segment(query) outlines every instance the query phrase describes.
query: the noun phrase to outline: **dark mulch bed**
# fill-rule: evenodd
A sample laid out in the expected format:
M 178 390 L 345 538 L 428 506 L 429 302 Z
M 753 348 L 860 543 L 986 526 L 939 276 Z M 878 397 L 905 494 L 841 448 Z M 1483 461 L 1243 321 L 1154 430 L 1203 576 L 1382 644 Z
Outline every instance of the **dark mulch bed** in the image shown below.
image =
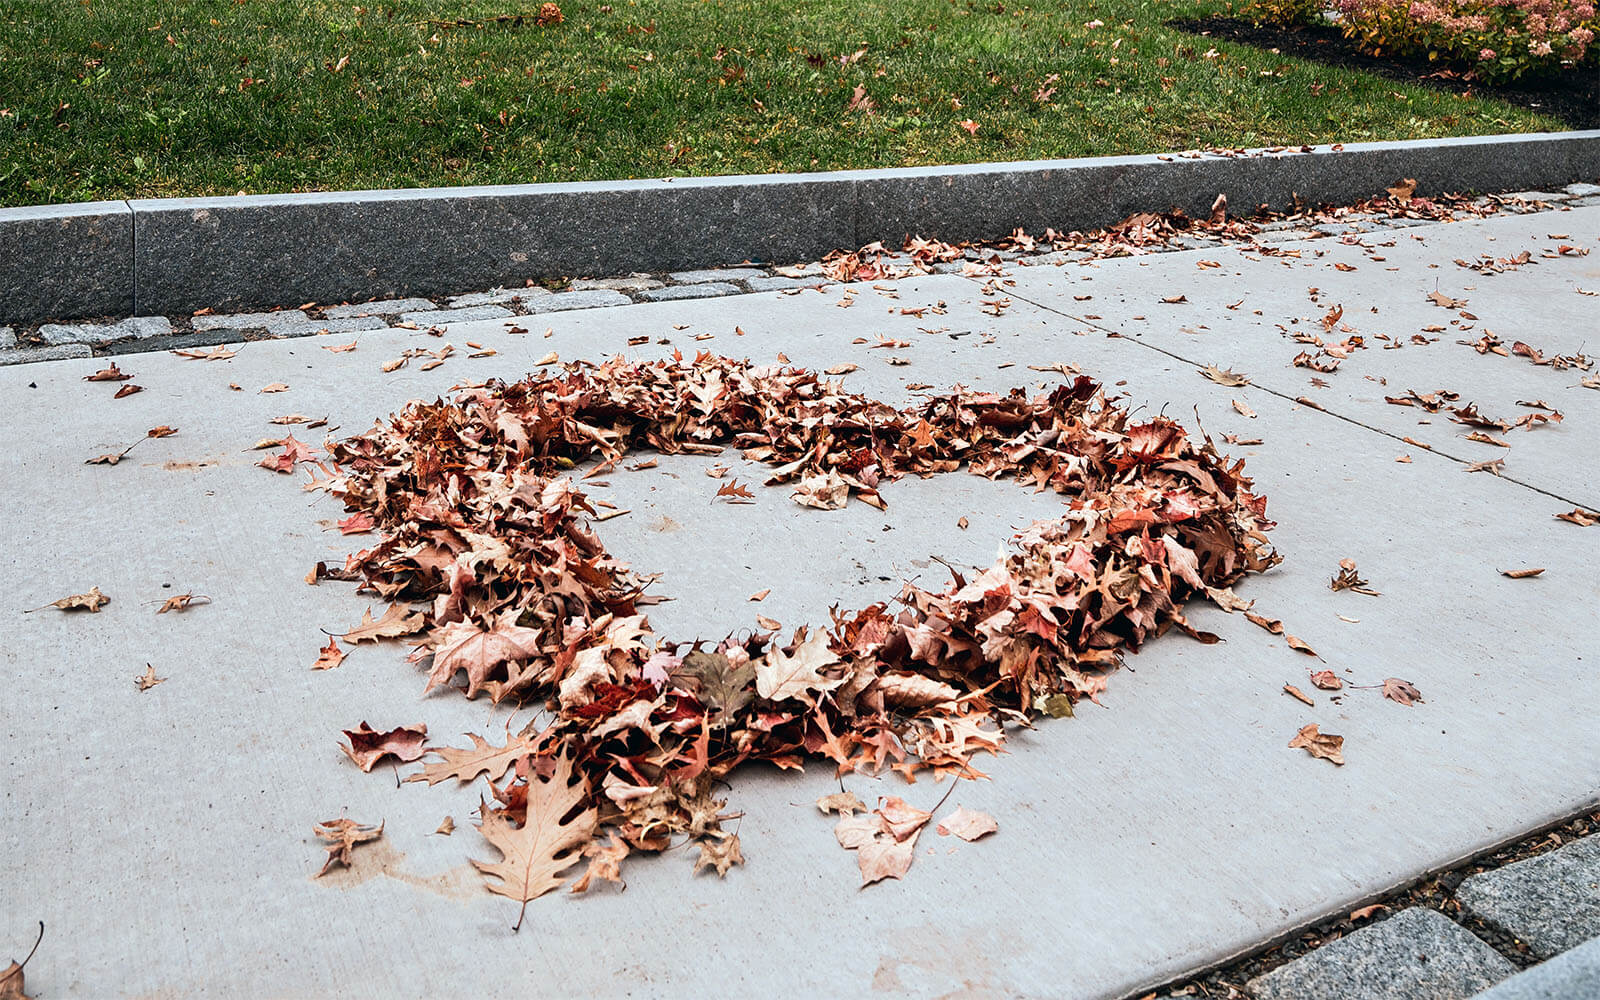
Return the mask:
M 1600 128 L 1600 72 L 1590 65 L 1557 78 L 1525 79 L 1508 86 L 1493 86 L 1459 79 L 1440 78 L 1441 65 L 1423 60 L 1372 56 L 1359 51 L 1332 25 L 1290 26 L 1256 25 L 1247 20 L 1223 17 L 1168 21 L 1168 25 L 1183 31 L 1245 44 L 1336 66 L 1369 72 L 1404 82 L 1497 99 L 1565 120 L 1574 129 Z

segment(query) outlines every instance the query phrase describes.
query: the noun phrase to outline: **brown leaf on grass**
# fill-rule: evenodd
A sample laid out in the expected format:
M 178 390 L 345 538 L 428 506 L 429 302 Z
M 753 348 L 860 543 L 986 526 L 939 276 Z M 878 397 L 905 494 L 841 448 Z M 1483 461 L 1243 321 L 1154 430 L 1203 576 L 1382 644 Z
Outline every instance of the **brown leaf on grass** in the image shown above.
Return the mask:
M 319 878 L 330 870 L 335 864 L 349 867 L 354 847 L 377 840 L 383 835 L 383 823 L 375 827 L 360 824 L 345 817 L 335 820 L 325 821 L 317 825 L 314 831 L 316 836 L 330 843 L 325 847 L 328 855 L 322 868 L 317 874 Z
M 817 807 L 823 814 L 836 813 L 842 816 L 848 816 L 858 812 L 866 812 L 867 808 L 853 792 L 841 791 L 820 797 L 816 802 Z
M 100 591 L 98 586 L 94 586 L 87 592 L 62 598 L 48 604 L 43 607 L 54 607 L 63 611 L 69 611 L 86 610 L 96 614 L 102 606 L 109 602 L 109 598 Z M 43 609 L 39 608 L 26 613 Z
M 495 747 L 476 734 L 468 732 L 467 737 L 475 744 L 470 748 L 430 747 L 425 750 L 441 758 L 441 762 L 425 763 L 422 770 L 406 777 L 407 782 L 426 781 L 430 786 L 454 777 L 461 783 L 471 782 L 480 774 L 486 774 L 490 781 L 498 780 L 521 758 L 529 756 L 537 750 L 537 741 L 520 735 L 509 738 L 504 747 Z
M 868 94 L 864 85 L 857 85 L 854 89 L 850 100 L 845 109 L 847 113 L 860 112 L 870 114 L 876 105 Z
M 1237 387 L 1250 384 L 1249 376 L 1226 369 L 1221 369 L 1214 365 L 1207 365 L 1197 370 L 1205 377 L 1217 384 L 1232 387 Z
M 480 834 L 503 856 L 500 862 L 488 863 L 472 859 L 472 863 L 485 877 L 487 889 L 522 904 L 514 930 L 519 930 L 529 901 L 562 886 L 567 870 L 581 859 L 580 848 L 588 842 L 597 826 L 599 812 L 591 806 L 562 821 L 588 799 L 588 785 L 581 777 L 573 783 L 572 759 L 566 755 L 556 758 L 554 774 L 545 782 L 531 777 L 526 786 L 526 819 L 520 827 L 514 826 L 505 814 L 480 801 Z
M 1583 526 L 1593 526 L 1600 522 L 1600 512 L 1588 510 L 1583 508 L 1574 508 L 1571 512 L 1554 514 L 1554 518 Z
M 1309 672 L 1309 678 L 1315 687 L 1325 690 L 1339 690 L 1343 688 L 1343 681 L 1331 670 Z
M 409 615 L 407 606 L 400 604 L 391 604 L 379 619 L 372 618 L 370 607 L 365 610 L 359 624 L 340 636 L 347 643 L 354 645 L 364 641 L 377 641 L 381 639 L 400 637 L 417 633 L 425 627 L 425 617 L 421 614 Z
M 711 835 L 701 839 L 698 844 L 701 852 L 695 861 L 693 871 L 698 874 L 702 867 L 714 868 L 719 877 L 724 877 L 732 865 L 744 863 L 737 834 L 721 831 L 714 831 Z
M 1291 748 L 1304 748 L 1313 757 L 1325 759 L 1342 766 L 1345 762 L 1342 754 L 1343 736 L 1319 733 L 1318 724 L 1308 724 L 1300 729 L 1287 746 Z
M 346 655 L 337 642 L 336 638 L 330 637 L 326 646 L 321 649 L 319 657 L 312 666 L 312 670 L 323 670 L 335 668 L 341 664 Z
M 370 772 L 385 755 L 393 755 L 399 762 L 408 763 L 416 760 L 424 754 L 427 728 L 425 724 L 419 724 L 413 727 L 398 727 L 386 732 L 379 732 L 372 729 L 364 720 L 356 730 L 343 730 L 349 742 L 348 746 L 341 744 L 340 749 L 365 772 Z
M 936 829 L 938 834 L 942 836 L 954 835 L 968 842 L 975 841 L 986 835 L 997 832 L 998 826 L 994 818 L 986 813 L 970 810 L 963 806 L 958 806 L 957 810 L 939 823 Z
M 84 376 L 82 380 L 95 382 L 106 381 L 124 381 L 133 378 L 132 373 L 126 373 L 119 369 L 114 361 L 106 368 L 98 371 L 88 376 Z
M 1508 570 L 1502 571 L 1502 575 L 1514 579 L 1523 579 L 1537 577 L 1545 571 L 1541 566 L 1540 568 L 1527 568 L 1516 570 Z
M 967 119 L 957 123 L 959 127 L 968 132 L 969 135 L 975 136 L 979 130 L 980 124 L 970 119 Z
M 126 383 L 118 388 L 113 397 L 115 399 L 120 399 L 143 391 L 143 387 L 132 383 Z
M 1244 616 L 1251 622 L 1275 635 L 1282 634 L 1285 629 L 1281 620 L 1271 619 L 1254 612 L 1246 611 Z
M 1408 707 L 1415 702 L 1423 701 L 1420 691 L 1409 682 L 1396 678 L 1387 678 L 1383 681 L 1382 688 L 1383 697 Z
M 197 595 L 190 593 L 184 593 L 166 599 L 157 611 L 158 615 L 173 611 L 182 611 L 187 609 L 196 602 L 210 603 L 210 598 L 205 595 Z
M 1309 706 L 1315 706 L 1314 700 L 1298 688 L 1290 684 L 1284 684 L 1282 691 L 1286 693 Z
M 143 674 L 135 678 L 135 682 L 138 690 L 142 692 L 146 691 L 160 683 L 164 682 L 166 678 L 156 676 L 153 666 L 147 662 L 147 669 Z
M 1308 644 L 1296 636 L 1290 634 L 1285 635 L 1286 641 L 1290 648 L 1307 655 L 1316 656 L 1318 655 L 1314 649 Z

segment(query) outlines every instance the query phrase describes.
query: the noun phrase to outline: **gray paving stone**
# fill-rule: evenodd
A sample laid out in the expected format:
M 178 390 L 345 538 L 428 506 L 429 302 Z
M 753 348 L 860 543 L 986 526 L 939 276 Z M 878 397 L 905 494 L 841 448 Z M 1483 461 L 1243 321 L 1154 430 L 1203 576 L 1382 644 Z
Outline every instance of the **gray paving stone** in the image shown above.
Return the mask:
M 73 343 L 52 346 L 23 348 L 18 350 L 0 352 L 0 365 L 11 365 L 45 361 L 91 357 L 93 352 L 87 344 Z
M 1590 207 L 1596 205 L 1600 205 L 1600 195 L 1595 195 L 1575 199 L 1567 203 L 1573 207 Z
M 1438 912 L 1417 906 L 1321 947 L 1248 983 L 1248 988 L 1257 1000 L 1464 1000 L 1515 972 L 1510 962 L 1473 935 Z
M 1523 941 L 1537 958 L 1547 959 L 1600 934 L 1600 836 L 1590 836 L 1548 853 L 1467 878 L 1456 893 L 1467 913 Z
M 1272 232 L 1291 229 L 1304 225 L 1304 220 L 1278 219 L 1261 224 L 1258 229 L 1262 232 Z
M 511 310 L 499 305 L 477 305 L 460 308 L 409 312 L 401 315 L 400 320 L 421 325 L 435 325 L 476 321 L 508 317 L 514 315 Z
M 1583 197 L 1600 195 L 1600 184 L 1579 183 L 1575 183 L 1566 186 L 1563 190 L 1568 195 L 1575 197 Z
M 1213 239 L 1183 235 L 1178 235 L 1171 240 L 1172 245 L 1185 249 L 1204 249 L 1217 247 L 1222 245 L 1221 241 Z
M 335 333 L 352 332 L 387 328 L 388 324 L 379 316 L 363 316 L 338 319 L 310 320 L 302 327 L 290 327 L 286 329 L 299 333 L 318 333 L 322 332 Z
M 1565 193 L 1550 192 L 1533 190 L 1510 193 L 1499 197 L 1507 199 L 1520 199 L 1526 201 L 1565 202 L 1569 196 Z
M 632 300 L 620 292 L 609 290 L 595 290 L 560 293 L 523 302 L 525 309 L 530 313 L 540 313 L 629 304 Z
M 1388 217 L 1376 220 L 1378 225 L 1387 228 L 1407 228 L 1434 224 L 1431 220 L 1396 217 Z
M 644 291 L 640 297 L 647 301 L 664 301 L 713 297 L 740 293 L 737 286 L 723 282 L 708 282 L 704 283 L 671 286 Z
M 1342 235 L 1355 231 L 1355 227 L 1347 223 L 1322 223 L 1313 227 L 1314 231 L 1320 233 L 1333 236 Z
M 634 274 L 623 277 L 592 279 L 583 278 L 571 280 L 570 291 L 585 291 L 608 290 L 622 292 L 639 292 L 662 287 L 664 282 L 651 277 L 647 274 Z
M 1494 987 L 1476 996 L 1473 1000 L 1576 1000 L 1600 997 L 1600 938 L 1595 938 L 1503 981 Z
M 682 283 L 696 283 L 742 281 L 766 276 L 766 272 L 758 268 L 718 268 L 673 272 L 670 276 L 674 281 Z M 1594 193 L 1600 193 L 1599 189 Z
M 784 277 L 768 277 L 752 279 L 747 283 L 750 290 L 758 292 L 783 290 L 795 288 L 806 288 L 835 283 L 819 275 L 815 277 L 798 278 Z
M 1308 239 L 1314 235 L 1311 231 L 1303 230 L 1283 230 L 1279 231 L 1259 233 L 1255 237 L 1255 241 L 1259 243 L 1277 243 Z
M 552 294 L 549 289 L 539 286 L 518 288 L 498 288 L 482 292 L 469 293 L 453 297 L 449 301 L 449 308 L 460 308 L 483 305 L 518 303 Z
M 53 345 L 72 343 L 102 344 L 131 337 L 139 338 L 165 335 L 171 332 L 171 322 L 165 317 L 133 317 L 109 324 L 45 324 L 39 328 L 38 335 L 46 344 Z
M 322 310 L 328 319 L 341 319 L 386 315 L 397 315 L 402 313 L 433 309 L 435 304 L 426 298 L 414 297 L 410 298 L 390 299 L 364 303 L 333 306 Z
M 15 332 L 11 326 L 0 327 L 0 349 L 9 349 L 15 347 L 17 342 Z
M 308 319 L 302 310 L 280 310 L 282 311 L 232 314 L 210 314 L 193 317 L 192 323 L 194 330 L 210 330 L 219 329 L 238 330 L 263 328 L 273 332 L 292 327 L 303 326 Z

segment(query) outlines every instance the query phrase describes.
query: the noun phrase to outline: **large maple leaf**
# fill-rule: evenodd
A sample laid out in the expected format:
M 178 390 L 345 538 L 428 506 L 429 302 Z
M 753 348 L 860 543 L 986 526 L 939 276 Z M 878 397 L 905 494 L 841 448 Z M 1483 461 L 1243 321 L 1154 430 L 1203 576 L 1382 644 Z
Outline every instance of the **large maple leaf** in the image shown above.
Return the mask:
M 487 631 L 472 622 L 455 623 L 439 630 L 432 668 L 424 693 L 449 682 L 457 670 L 465 671 L 468 682 L 467 695 L 474 698 L 495 670 L 504 665 L 525 660 L 537 654 L 541 630 L 513 625 L 508 620 Z
M 566 822 L 561 820 L 588 797 L 588 784 L 582 780 L 572 785 L 572 760 L 565 756 L 557 758 L 555 770 L 549 781 L 529 780 L 526 822 L 517 828 L 501 813 L 491 811 L 481 803 L 479 829 L 484 838 L 503 855 L 503 860 L 492 864 L 472 859 L 472 864 L 486 876 L 486 888 L 523 904 L 514 930 L 519 930 L 529 901 L 560 887 L 564 881 L 563 873 L 582 858 L 579 850 L 591 840 L 598 821 L 598 810 L 588 807 Z

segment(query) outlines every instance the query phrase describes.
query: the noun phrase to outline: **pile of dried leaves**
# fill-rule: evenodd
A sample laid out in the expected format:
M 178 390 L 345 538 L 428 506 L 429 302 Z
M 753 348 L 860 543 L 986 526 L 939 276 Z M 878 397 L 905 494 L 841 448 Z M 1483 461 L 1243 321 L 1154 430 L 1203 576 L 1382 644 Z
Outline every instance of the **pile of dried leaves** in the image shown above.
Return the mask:
M 445 686 L 498 701 L 542 703 L 550 712 L 500 747 L 441 748 L 415 779 L 469 781 L 486 773 L 494 801 L 483 806 L 482 832 L 508 859 L 484 869 L 522 902 L 556 887 L 582 853 L 591 865 L 574 890 L 616 874 L 629 851 L 662 851 L 680 834 L 699 842 L 701 864 L 723 871 L 743 859 L 712 783 L 748 759 L 798 769 L 806 757 L 822 756 L 845 772 L 979 776 L 970 759 L 1003 744 L 1002 722 L 1025 724 L 1033 714 L 1070 715 L 1072 701 L 1098 695 L 1119 654 L 1174 625 L 1208 642 L 1182 615 L 1183 602 L 1200 594 L 1236 608 L 1229 584 L 1277 562 L 1264 534 L 1272 526 L 1242 469 L 1162 416 L 1137 424 L 1087 376 L 1042 395 L 954 390 L 902 410 L 851 392 L 813 372 L 701 354 L 692 359 L 569 365 L 560 376 L 467 388 L 452 402 L 414 403 L 363 435 L 330 445 L 325 466 L 298 444 L 286 460 L 323 468 L 306 488 L 327 491 L 382 536 L 325 577 L 358 581 L 395 604 L 345 639 L 415 636 L 412 660 L 428 672 L 427 690 Z M 907 584 L 894 603 L 832 613 L 832 627 L 683 644 L 656 635 L 642 614 L 648 581 L 612 556 L 591 528 L 596 512 L 569 473 L 581 462 L 615 463 L 633 449 L 710 455 L 730 446 L 774 468 L 768 484 L 790 484 L 798 503 L 837 508 L 853 497 L 882 508 L 885 482 L 961 469 L 1063 495 L 1063 514 L 1021 531 L 1008 552 L 971 581 L 957 574 L 942 593 Z

